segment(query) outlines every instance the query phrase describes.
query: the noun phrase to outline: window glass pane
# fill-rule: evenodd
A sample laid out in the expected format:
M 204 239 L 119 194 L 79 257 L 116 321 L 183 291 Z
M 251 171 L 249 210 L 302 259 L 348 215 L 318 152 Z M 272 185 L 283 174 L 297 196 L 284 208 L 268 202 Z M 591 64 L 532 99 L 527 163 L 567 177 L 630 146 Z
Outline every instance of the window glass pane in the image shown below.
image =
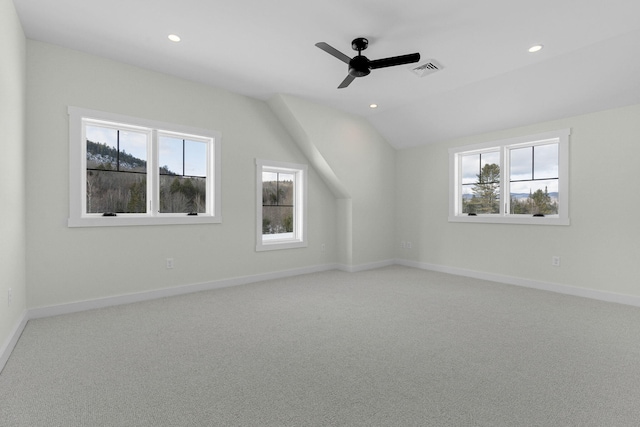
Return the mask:
M 263 202 L 262 215 L 262 233 L 267 240 L 271 235 L 278 235 L 271 237 L 283 238 L 294 237 L 293 233 L 294 229 L 294 183 L 295 175 L 290 173 L 274 172 L 263 171 L 262 176 L 262 198 Z
M 533 176 L 532 165 L 532 146 L 510 150 L 510 181 L 531 180 Z
M 279 189 L 280 191 L 278 201 L 280 205 L 293 206 L 294 202 L 294 175 L 289 173 L 279 173 Z
M 138 132 L 121 130 L 119 132 L 119 171 L 129 171 L 146 172 L 147 152 L 147 134 Z
M 524 214 L 531 215 L 536 214 L 553 215 L 558 214 L 558 179 L 551 179 L 549 180 L 523 181 L 524 182 L 511 183 L 510 200 L 510 214 Z
M 85 125 L 87 169 L 86 170 L 86 213 L 102 213 L 106 212 L 121 213 L 146 213 L 147 203 L 146 199 L 147 135 L 144 133 L 99 126 Z
M 118 213 L 146 213 L 146 174 L 121 172 L 110 170 L 91 170 L 87 169 L 87 186 L 86 197 L 87 213 L 103 213 L 107 212 Z
M 472 213 L 476 213 L 475 207 L 473 203 L 471 203 L 474 194 L 472 190 L 475 184 L 466 184 L 462 186 L 462 213 L 465 214 Z
M 481 154 L 481 158 L 482 168 L 486 165 L 493 165 L 491 164 L 499 165 L 500 163 L 500 153 L 498 152 L 487 152 Z
M 477 182 L 477 176 L 480 170 L 480 154 L 474 154 L 472 155 L 466 155 L 462 156 L 461 166 L 462 172 L 462 184 L 471 184 Z
M 159 156 L 160 174 L 173 175 L 183 175 L 183 140 L 177 138 L 161 136 L 158 140 Z
M 95 168 L 101 165 L 109 164 L 116 170 L 117 146 L 117 130 L 113 129 L 89 125 L 85 127 L 87 156 L 87 167 Z
M 491 151 L 462 157 L 463 181 L 461 188 L 462 200 L 462 213 L 491 214 L 498 214 L 500 210 L 500 153 L 495 151 Z
M 510 150 L 511 161 L 510 192 L 510 214 L 537 215 L 535 214 L 551 215 L 558 214 L 558 144 L 546 144 Z
M 158 140 L 159 152 L 160 176 L 159 185 L 160 213 L 206 213 L 207 155 L 207 142 L 187 140 L 178 137 L 160 136 Z
M 534 178 L 537 179 L 558 178 L 558 143 L 554 144 L 550 144 L 537 146 L 534 147 Z
M 499 181 L 488 181 L 486 182 L 479 182 L 474 185 L 463 186 L 463 209 L 462 213 L 491 214 L 496 214 L 500 213 L 500 185 Z M 491 172 L 486 176 L 495 176 L 495 173 L 499 173 L 499 167 L 495 164 L 487 165 Z
M 184 174 L 190 176 L 206 177 L 207 163 L 207 143 L 198 141 L 185 140 L 185 169 Z
M 190 177 L 185 177 L 181 175 L 160 175 L 160 213 L 206 213 L 206 178 Z

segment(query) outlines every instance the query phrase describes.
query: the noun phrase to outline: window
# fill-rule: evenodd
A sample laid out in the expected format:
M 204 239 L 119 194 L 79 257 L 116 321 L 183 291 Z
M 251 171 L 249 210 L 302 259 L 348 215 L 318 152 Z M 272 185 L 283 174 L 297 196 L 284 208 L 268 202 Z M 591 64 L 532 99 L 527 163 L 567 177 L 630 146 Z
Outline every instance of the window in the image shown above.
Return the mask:
M 220 188 L 220 134 L 215 132 L 84 109 L 69 107 L 70 128 L 70 215 L 68 224 L 72 227 L 209 223 L 221 223 Z
M 569 225 L 568 206 L 568 141 L 570 129 L 547 133 L 450 149 L 450 205 L 449 222 L 477 222 L 564 225 Z
M 274 162 L 256 159 L 257 215 L 257 243 L 256 247 L 257 251 L 306 247 L 306 195 L 307 187 L 306 180 L 307 166 L 303 165 L 279 162 Z

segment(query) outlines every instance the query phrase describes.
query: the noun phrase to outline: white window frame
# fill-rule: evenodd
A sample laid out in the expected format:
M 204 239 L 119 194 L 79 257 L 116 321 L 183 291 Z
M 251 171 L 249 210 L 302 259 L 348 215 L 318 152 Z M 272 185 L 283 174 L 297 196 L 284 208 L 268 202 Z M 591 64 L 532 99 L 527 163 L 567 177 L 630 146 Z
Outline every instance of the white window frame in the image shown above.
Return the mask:
M 85 227 L 190 224 L 221 223 L 221 136 L 219 132 L 94 110 L 69 106 L 68 110 L 69 118 L 69 145 L 70 149 L 69 174 L 70 207 L 68 222 L 68 227 Z M 104 216 L 100 213 L 86 213 L 86 150 L 85 123 L 91 123 L 103 126 L 114 126 L 148 133 L 147 188 L 147 213 L 119 213 L 115 216 Z M 206 212 L 194 216 L 181 213 L 159 213 L 159 166 L 158 135 L 165 136 L 178 136 L 207 143 L 207 183 Z
M 284 162 L 272 161 L 256 158 L 256 251 L 262 251 L 297 248 L 307 247 L 307 165 Z M 282 172 L 294 175 L 294 229 L 292 237 L 284 238 L 264 238 L 262 232 L 262 226 L 263 222 L 262 213 L 263 209 L 262 190 L 263 186 L 262 181 L 262 175 L 263 171 L 270 172 Z
M 449 148 L 449 222 L 482 223 L 522 224 L 549 225 L 570 225 L 569 212 L 569 144 L 570 128 L 553 131 L 472 145 Z M 501 171 L 500 194 L 505 195 L 509 194 L 509 174 L 502 171 L 509 171 L 509 149 L 548 144 L 558 142 L 558 214 L 541 217 L 519 214 L 510 214 L 508 210 L 508 201 L 505 201 L 503 195 L 500 205 L 500 212 L 495 214 L 478 214 L 474 216 L 461 213 L 462 205 L 462 175 L 461 160 L 463 155 L 493 151 L 500 151 Z

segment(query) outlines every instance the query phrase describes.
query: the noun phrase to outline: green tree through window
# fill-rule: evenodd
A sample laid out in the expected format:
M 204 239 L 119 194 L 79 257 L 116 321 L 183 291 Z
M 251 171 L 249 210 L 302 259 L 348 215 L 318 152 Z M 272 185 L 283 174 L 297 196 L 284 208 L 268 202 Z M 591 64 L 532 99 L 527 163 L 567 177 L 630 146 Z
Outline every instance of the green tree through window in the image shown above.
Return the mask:
M 500 207 L 500 166 L 492 162 L 492 164 L 485 164 L 482 168 L 480 174 L 477 174 L 477 180 L 471 191 L 473 193 L 471 198 L 463 201 L 463 213 L 490 214 L 499 213 Z

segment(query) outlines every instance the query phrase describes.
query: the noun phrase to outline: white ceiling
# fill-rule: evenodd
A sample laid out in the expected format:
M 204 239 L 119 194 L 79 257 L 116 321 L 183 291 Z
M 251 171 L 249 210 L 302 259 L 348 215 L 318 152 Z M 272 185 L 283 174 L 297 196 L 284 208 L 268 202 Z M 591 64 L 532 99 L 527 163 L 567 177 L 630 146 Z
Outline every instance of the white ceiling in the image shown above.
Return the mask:
M 318 2 L 295 0 L 108 0 L 13 0 L 27 37 L 72 48 L 266 100 L 275 94 L 293 95 L 368 118 L 393 146 L 402 148 L 631 104 L 640 103 L 640 0 L 397 0 L 325 0 Z M 314 46 L 321 40 L 352 57 L 351 40 L 357 37 L 368 37 L 369 47 L 364 53 L 370 60 L 417 52 L 423 57 L 415 66 L 434 58 L 444 69 L 420 79 L 406 65 L 374 70 L 368 77 L 358 78 L 346 89 L 336 89 L 347 74 L 347 65 Z M 526 49 L 540 42 L 545 48 L 532 55 Z M 179 44 L 168 41 L 167 34 L 176 33 L 183 39 Z M 367 107 L 373 102 L 380 105 L 375 111 Z

